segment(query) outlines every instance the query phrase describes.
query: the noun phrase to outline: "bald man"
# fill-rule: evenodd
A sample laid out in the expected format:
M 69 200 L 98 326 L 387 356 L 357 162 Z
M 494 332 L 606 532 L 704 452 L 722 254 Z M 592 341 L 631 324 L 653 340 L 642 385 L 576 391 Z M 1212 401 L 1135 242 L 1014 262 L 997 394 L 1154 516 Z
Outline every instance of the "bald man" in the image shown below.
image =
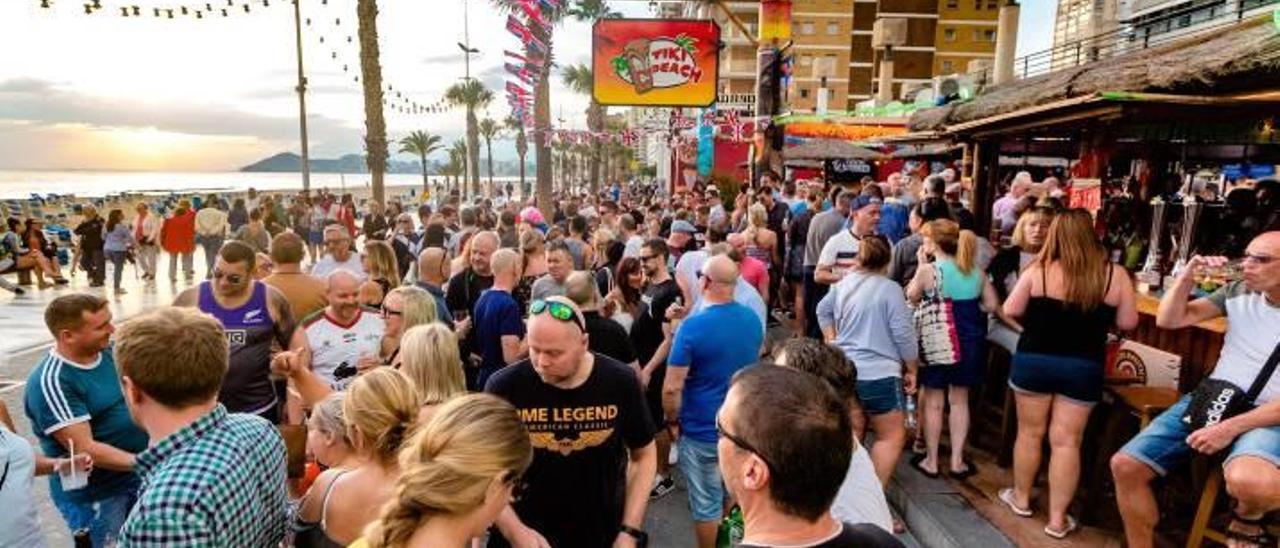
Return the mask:
M 1248 246 L 1242 261 L 1244 279 L 1228 283 L 1210 296 L 1192 300 L 1190 296 L 1203 269 L 1220 267 L 1228 261 L 1223 257 L 1194 257 L 1162 298 L 1157 313 L 1157 326 L 1167 329 L 1182 329 L 1223 315 L 1230 320 L 1223 348 L 1209 378 L 1234 385 L 1245 394 L 1257 393 L 1250 403 L 1254 408 L 1206 427 L 1193 428 L 1180 420 L 1189 408 L 1192 395 L 1184 396 L 1112 457 L 1111 466 L 1129 547 L 1153 547 L 1153 533 L 1160 513 L 1150 483 L 1157 475 L 1165 476 L 1185 464 L 1193 453 L 1224 456 L 1223 473 L 1226 489 L 1236 504 L 1228 530 L 1242 538 L 1235 539 L 1238 546 L 1273 544 L 1275 539 L 1268 540 L 1258 521 L 1270 512 L 1280 508 L 1280 373 L 1263 371 L 1280 360 L 1280 230 L 1260 234 Z
M 519 279 L 521 256 L 513 250 L 504 248 L 495 251 L 489 261 L 494 284 L 478 297 L 474 310 L 475 347 L 481 357 L 481 366 L 472 379 L 471 369 L 467 371 L 468 375 L 469 389 L 478 391 L 483 388 L 490 375 L 509 364 L 516 362 L 527 352 L 524 345 L 525 327 L 523 320 L 523 311 L 511 293 Z
M 446 249 L 438 247 L 427 247 L 418 255 L 417 264 L 418 280 L 415 285 L 425 290 L 432 295 L 436 304 L 437 318 L 447 325 L 453 325 L 453 316 L 448 306 L 443 286 L 448 278 L 448 262 L 446 258 Z
M 723 403 L 733 374 L 756 362 L 763 342 L 764 327 L 759 318 L 750 308 L 734 301 L 734 292 L 740 277 L 738 265 L 725 254 L 710 257 L 705 263 L 698 281 L 704 307 L 676 327 L 663 388 L 663 406 L 673 438 L 678 440 L 678 463 L 687 480 L 697 542 L 699 548 L 714 548 L 726 494 L 718 468 L 716 414 Z
M 500 240 L 496 233 L 489 231 L 474 233 L 469 242 L 471 253 L 467 268 L 450 278 L 446 286 L 446 303 L 454 320 L 459 321 L 467 319 L 473 312 L 481 293 L 492 286 L 494 279 L 491 270 L 490 257 L 499 248 Z M 471 330 L 462 340 L 460 347 L 464 358 L 479 351 L 475 343 L 475 331 Z
M 328 304 L 324 309 L 303 320 L 300 328 L 295 331 L 290 346 L 290 352 L 296 357 L 300 367 L 310 368 L 334 390 L 344 390 L 357 374 L 356 364 L 361 356 L 378 356 L 385 327 L 382 318 L 375 312 L 362 308 L 359 301 L 360 277 L 345 269 L 339 269 L 326 276 L 326 296 Z
M 528 339 L 530 358 L 502 369 L 490 378 L 485 391 L 507 399 L 516 408 L 528 431 L 535 452 L 523 495 L 499 516 L 496 524 L 502 536 L 491 535 L 490 546 L 518 545 L 523 546 L 642 546 L 647 537 L 642 529 L 657 460 L 652 424 L 637 377 L 627 366 L 606 356 L 590 352 L 585 322 L 579 309 L 565 297 L 550 297 L 530 313 Z

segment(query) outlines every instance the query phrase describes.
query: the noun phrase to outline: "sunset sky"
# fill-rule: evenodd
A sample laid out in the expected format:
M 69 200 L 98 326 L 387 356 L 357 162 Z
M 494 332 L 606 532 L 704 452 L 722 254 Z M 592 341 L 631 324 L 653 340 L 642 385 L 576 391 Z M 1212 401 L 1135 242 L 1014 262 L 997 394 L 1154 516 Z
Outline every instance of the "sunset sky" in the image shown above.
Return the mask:
M 237 8 L 231 17 L 158 19 L 149 15 L 152 7 L 181 6 L 181 2 L 150 0 L 101 0 L 104 10 L 85 16 L 82 0 L 53 0 L 51 9 L 41 9 L 39 0 L 2 0 L 0 8 L 0 134 L 0 169 L 230 170 L 280 151 L 298 151 L 296 81 L 292 8 L 287 0 L 271 0 L 268 8 L 256 0 L 249 15 Z M 304 30 L 305 61 L 310 85 L 308 100 L 312 156 L 329 157 L 362 151 L 363 113 L 360 85 L 352 80 L 359 66 L 354 0 L 303 0 L 303 17 L 313 20 Z M 455 43 L 463 39 L 463 0 L 382 0 L 379 21 L 384 79 L 425 105 L 437 101 L 444 89 L 463 76 L 462 56 Z M 487 115 L 500 119 L 509 113 L 503 97 L 503 49 L 518 50 L 518 40 L 504 30 L 505 17 L 486 0 L 471 0 L 471 42 L 482 51 L 472 58 L 472 74 L 495 90 L 496 98 Z M 461 109 L 434 115 L 406 115 L 387 110 L 389 136 L 395 139 L 414 129 L 426 129 L 452 140 L 462 134 L 464 123 Z M 1047 33 L 1053 17 L 1052 0 L 1026 0 L 1019 54 L 1048 46 Z M 557 28 L 555 46 L 558 63 L 590 62 L 590 27 L 584 23 L 568 22 Z M 569 127 L 583 127 L 587 98 L 567 92 L 556 77 L 553 89 L 553 116 Z M 630 16 L 649 16 L 647 2 L 614 1 L 614 8 Z M 144 17 L 120 17 L 120 6 L 142 6 Z M 509 144 L 495 145 L 495 157 L 513 157 Z M 184 5 L 203 6 L 206 2 L 190 0 Z

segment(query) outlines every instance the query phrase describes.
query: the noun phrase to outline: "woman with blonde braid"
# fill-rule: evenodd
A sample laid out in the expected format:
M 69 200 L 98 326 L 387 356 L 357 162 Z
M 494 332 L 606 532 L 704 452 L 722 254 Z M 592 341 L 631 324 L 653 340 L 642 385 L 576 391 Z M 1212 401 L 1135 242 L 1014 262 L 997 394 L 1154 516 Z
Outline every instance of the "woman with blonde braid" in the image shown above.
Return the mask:
M 412 383 L 399 371 L 389 368 L 377 368 L 358 377 L 345 392 L 342 408 L 347 433 L 358 459 L 356 467 L 348 469 L 330 469 L 319 476 L 300 502 L 295 525 L 299 539 L 307 539 L 313 542 L 294 544 L 302 548 L 345 546 L 357 539 L 364 528 L 378 517 L 379 508 L 396 497 L 394 485 L 400 476 L 400 466 L 396 459 L 403 442 L 412 435 L 419 411 L 419 397 Z
M 400 371 L 405 374 L 416 387 L 420 400 L 419 423 L 424 424 L 440 405 L 455 397 L 466 393 L 464 372 L 458 349 L 458 340 L 453 331 L 443 324 L 437 322 L 411 328 L 405 332 L 400 341 Z
M 394 495 L 383 509 L 380 517 L 365 530 L 364 538 L 351 545 L 357 548 L 443 547 L 465 547 L 471 539 L 482 536 L 512 499 L 515 488 L 532 459 L 532 451 L 527 432 L 515 409 L 502 399 L 486 394 L 474 394 L 456 398 L 445 404 L 408 444 L 400 455 L 401 476 L 394 486 Z

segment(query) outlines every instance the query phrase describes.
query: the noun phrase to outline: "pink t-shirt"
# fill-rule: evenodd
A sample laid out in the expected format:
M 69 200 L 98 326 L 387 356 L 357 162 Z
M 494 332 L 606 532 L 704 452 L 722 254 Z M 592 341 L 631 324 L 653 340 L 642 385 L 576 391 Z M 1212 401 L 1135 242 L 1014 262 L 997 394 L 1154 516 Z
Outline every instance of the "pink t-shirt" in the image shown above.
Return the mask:
M 769 285 L 769 276 L 768 269 L 764 262 L 749 256 L 744 256 L 740 268 L 742 278 L 757 289 L 764 288 L 766 292 Z

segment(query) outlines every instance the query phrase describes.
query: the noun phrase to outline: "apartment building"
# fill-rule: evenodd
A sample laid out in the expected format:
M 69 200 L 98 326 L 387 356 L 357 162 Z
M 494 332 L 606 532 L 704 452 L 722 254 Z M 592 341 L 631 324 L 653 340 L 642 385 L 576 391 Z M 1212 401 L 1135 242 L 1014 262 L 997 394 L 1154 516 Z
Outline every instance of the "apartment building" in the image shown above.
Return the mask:
M 1095 38 L 1117 30 L 1119 20 L 1118 5 L 1128 0 L 1059 0 L 1055 17 L 1051 66 L 1054 70 L 1087 62 L 1097 56 L 1099 48 L 1106 44 L 1106 40 Z
M 939 0 L 933 75 L 946 75 L 973 72 L 994 63 L 999 7 L 1004 0 Z

